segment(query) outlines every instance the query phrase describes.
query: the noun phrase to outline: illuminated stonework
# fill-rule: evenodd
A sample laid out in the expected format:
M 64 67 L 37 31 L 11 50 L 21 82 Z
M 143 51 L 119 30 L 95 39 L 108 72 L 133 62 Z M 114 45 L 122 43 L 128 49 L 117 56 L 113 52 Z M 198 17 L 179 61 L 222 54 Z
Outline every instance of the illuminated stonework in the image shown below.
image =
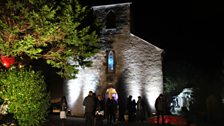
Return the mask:
M 130 3 L 122 3 L 120 4 L 105 5 L 99 6 L 94 6 L 93 9 L 98 21 L 103 23 L 107 17 L 108 19 L 108 13 L 113 12 L 116 17 L 116 27 L 108 29 L 103 26 L 101 32 L 101 42 L 103 46 L 102 49 L 96 56 L 92 57 L 93 66 L 89 68 L 80 68 L 80 71 L 76 79 L 72 80 L 67 80 L 64 85 L 64 94 L 67 98 L 69 106 L 71 110 L 72 115 L 79 116 L 83 116 L 84 110 L 82 103 L 85 96 L 87 96 L 89 90 L 96 92 L 96 95 L 100 94 L 106 96 L 108 89 L 115 89 L 118 95 L 116 95 L 120 101 L 126 101 L 127 96 L 132 95 L 135 100 L 140 96 L 147 100 L 147 103 L 152 112 L 155 111 L 154 106 L 155 100 L 160 93 L 163 92 L 162 58 L 161 54 L 163 50 L 136 36 L 130 32 Z M 108 58 L 108 53 L 110 57 L 112 54 L 107 51 L 109 50 L 113 50 L 113 59 Z M 120 106 L 124 105 L 123 103 L 119 103 Z M 109 70 L 114 72 L 108 72 L 109 67 Z M 114 66 L 107 66 L 112 65 Z

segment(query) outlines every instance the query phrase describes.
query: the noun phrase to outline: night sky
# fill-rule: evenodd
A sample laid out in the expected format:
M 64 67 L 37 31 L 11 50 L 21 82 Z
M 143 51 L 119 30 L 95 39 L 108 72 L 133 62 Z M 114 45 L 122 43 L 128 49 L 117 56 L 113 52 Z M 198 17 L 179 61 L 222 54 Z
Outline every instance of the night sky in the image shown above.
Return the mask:
M 184 59 L 200 63 L 205 61 L 210 62 L 220 62 L 220 59 L 223 58 L 223 50 L 221 44 L 223 41 L 223 32 L 224 26 L 222 17 L 224 14 L 224 9 L 222 6 L 221 2 L 215 1 L 207 3 L 205 2 L 193 2 L 183 1 L 173 0 L 175 1 L 170 1 L 162 2 L 164 1 L 143 2 L 137 1 L 132 3 L 133 7 L 134 27 L 135 28 L 133 32 L 137 35 L 161 48 L 165 50 L 165 57 L 171 60 Z
M 212 67 L 216 66 L 220 66 L 223 58 L 224 50 L 222 47 L 223 37 L 224 21 L 223 17 L 224 13 L 224 9 L 220 1 L 216 0 L 210 1 L 208 2 L 200 0 L 195 1 L 179 0 L 166 1 L 158 0 L 96 0 L 94 1 L 90 1 L 94 4 L 105 4 L 116 3 L 131 2 L 132 12 L 132 33 L 149 42 L 160 48 L 164 49 L 164 54 L 163 56 L 166 62 L 167 61 L 183 60 L 191 62 L 200 66 Z

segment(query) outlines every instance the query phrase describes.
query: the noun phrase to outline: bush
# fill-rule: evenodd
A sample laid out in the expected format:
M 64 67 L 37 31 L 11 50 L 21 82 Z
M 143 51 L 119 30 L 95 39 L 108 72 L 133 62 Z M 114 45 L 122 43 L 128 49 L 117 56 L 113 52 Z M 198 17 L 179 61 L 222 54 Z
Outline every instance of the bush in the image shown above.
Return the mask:
M 11 69 L 9 70 L 1 70 L 0 73 L 0 95 L 3 100 L 9 101 L 8 112 L 13 114 L 13 118 L 17 120 L 18 124 L 21 126 L 37 126 L 44 122 L 47 116 L 49 107 L 49 94 L 46 89 L 46 84 L 44 80 L 44 78 L 40 72 L 36 72 L 32 70 L 19 69 L 19 70 L 15 69 Z

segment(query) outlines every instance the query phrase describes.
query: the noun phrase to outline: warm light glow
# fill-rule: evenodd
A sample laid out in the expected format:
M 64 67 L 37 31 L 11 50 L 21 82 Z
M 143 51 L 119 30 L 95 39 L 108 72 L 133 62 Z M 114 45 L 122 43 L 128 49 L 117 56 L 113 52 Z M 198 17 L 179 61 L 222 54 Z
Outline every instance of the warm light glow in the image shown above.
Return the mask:
M 13 57 L 1 56 L 0 59 L 1 57 L 1 62 L 3 65 L 4 66 L 8 69 L 9 68 L 15 63 L 15 58 Z
M 18 63 L 18 68 L 23 68 L 24 66 L 24 64 L 20 63 Z
M 112 99 L 113 96 L 114 98 L 117 102 L 118 98 L 117 91 L 113 88 L 108 88 L 106 92 L 106 93 L 108 96 L 107 97 L 111 99 Z

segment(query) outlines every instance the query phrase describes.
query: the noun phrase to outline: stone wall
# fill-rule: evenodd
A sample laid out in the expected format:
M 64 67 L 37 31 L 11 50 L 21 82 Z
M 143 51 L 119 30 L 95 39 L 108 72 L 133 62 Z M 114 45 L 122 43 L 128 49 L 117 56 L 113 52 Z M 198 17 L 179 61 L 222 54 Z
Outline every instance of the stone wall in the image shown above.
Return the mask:
M 121 4 L 117 4 L 97 6 L 93 7 L 95 14 L 98 20 L 102 24 L 101 37 L 102 50 L 92 58 L 93 63 L 92 67 L 86 68 L 80 68 L 80 71 L 76 79 L 71 80 L 67 80 L 64 85 L 64 93 L 67 98 L 69 107 L 72 111 L 72 115 L 79 116 L 83 116 L 84 112 L 84 108 L 82 104 L 84 97 L 88 95 L 89 90 L 95 91 L 97 95 L 99 94 L 104 95 L 108 88 L 112 87 L 117 90 L 119 101 L 121 106 L 124 107 L 125 102 L 128 95 L 132 95 L 135 100 L 138 96 L 142 96 L 147 102 L 149 107 L 153 112 L 154 108 L 154 102 L 157 96 L 162 92 L 163 86 L 162 63 L 162 59 L 161 55 L 163 50 L 136 36 L 130 33 L 130 3 L 123 3 Z M 107 72 L 107 50 L 113 50 L 115 55 L 115 70 L 112 74 Z M 116 16 L 116 28 L 106 29 L 105 22 L 106 16 L 111 10 Z M 113 78 L 108 80 L 108 76 L 109 77 Z

